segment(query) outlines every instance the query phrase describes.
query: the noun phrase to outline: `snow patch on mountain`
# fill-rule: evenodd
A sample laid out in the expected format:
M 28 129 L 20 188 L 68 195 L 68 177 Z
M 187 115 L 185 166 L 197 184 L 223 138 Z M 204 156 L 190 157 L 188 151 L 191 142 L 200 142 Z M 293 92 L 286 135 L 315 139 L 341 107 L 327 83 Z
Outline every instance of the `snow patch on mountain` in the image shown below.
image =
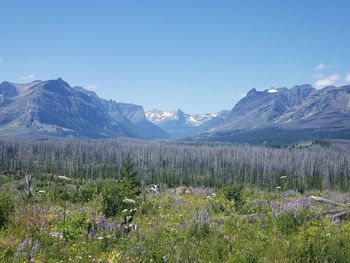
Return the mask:
M 269 93 L 276 93 L 279 91 L 274 88 L 272 88 L 266 91 Z
M 180 117 L 181 110 L 175 111 L 163 111 L 155 109 L 150 111 L 146 112 L 146 118 L 150 121 L 156 124 L 158 124 L 169 121 L 180 121 Z M 211 120 L 219 115 L 219 113 L 215 113 L 197 114 L 193 115 L 185 113 L 186 123 L 188 125 L 196 127 L 201 125 Z

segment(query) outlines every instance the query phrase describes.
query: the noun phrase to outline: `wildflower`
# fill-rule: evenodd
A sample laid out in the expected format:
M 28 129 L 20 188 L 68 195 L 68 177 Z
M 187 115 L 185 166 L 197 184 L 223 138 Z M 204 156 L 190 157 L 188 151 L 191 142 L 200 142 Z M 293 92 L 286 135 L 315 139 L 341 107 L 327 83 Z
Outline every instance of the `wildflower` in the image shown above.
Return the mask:
M 34 255 L 38 250 L 40 246 L 38 241 L 37 240 L 33 241 L 32 238 L 33 237 L 28 237 L 22 242 L 18 245 L 18 249 L 15 255 L 17 257 L 21 255 L 22 254 L 25 256 L 31 258 L 29 259 L 33 259 Z
M 61 239 L 63 238 L 63 234 L 62 233 L 54 232 L 52 233 L 50 233 L 49 236 L 53 237 L 57 237 Z
M 36 252 L 39 248 L 39 243 L 37 240 L 35 241 L 34 242 L 31 249 L 33 251 L 31 252 Z
M 136 201 L 132 199 L 126 198 L 122 201 L 125 203 L 129 203 L 132 204 L 136 203 Z
M 71 178 L 64 176 L 58 176 L 58 180 L 59 179 L 63 181 L 71 181 Z
M 101 236 L 96 239 L 100 240 L 103 240 L 103 237 Z

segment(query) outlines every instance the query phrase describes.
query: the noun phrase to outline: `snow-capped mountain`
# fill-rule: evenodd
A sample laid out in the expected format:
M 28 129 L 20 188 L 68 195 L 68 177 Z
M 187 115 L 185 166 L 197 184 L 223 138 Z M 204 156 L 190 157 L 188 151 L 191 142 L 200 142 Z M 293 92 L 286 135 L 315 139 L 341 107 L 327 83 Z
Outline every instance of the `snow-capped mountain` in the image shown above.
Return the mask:
M 190 115 L 179 109 L 173 112 L 156 110 L 149 111 L 145 113 L 141 105 L 123 103 L 99 98 L 96 93 L 87 90 L 81 87 L 72 87 L 59 77 L 57 80 L 37 81 L 25 84 L 17 84 L 5 81 L 0 84 L 0 137 L 28 136 L 33 137 L 44 136 L 80 138 L 102 138 L 129 137 L 143 139 L 180 139 L 203 141 L 223 141 L 228 142 L 279 145 L 293 143 L 299 140 L 338 139 L 350 139 L 350 85 L 339 87 L 330 86 L 322 89 L 316 89 L 310 85 L 301 85 L 290 88 L 272 88 L 261 91 L 252 88 L 231 110 L 214 113 Z
M 157 125 L 170 135 L 175 138 L 179 138 L 193 135 L 202 132 L 210 130 L 213 127 L 221 123 L 225 117 L 228 113 L 227 111 L 223 111 L 215 113 L 197 114 L 193 115 L 185 113 L 180 109 L 176 111 L 163 111 L 155 109 L 150 111 L 146 112 L 146 118 L 153 123 Z
M 180 108 L 178 111 L 163 111 L 155 109 L 155 110 L 150 111 L 146 112 L 146 118 L 150 121 L 156 124 L 159 124 L 165 121 L 178 121 L 182 118 L 184 117 L 186 121 L 185 123 L 189 125 L 196 126 L 194 127 L 199 126 L 219 116 L 221 112 L 213 113 L 197 114 L 193 115 L 185 113 L 183 113 Z

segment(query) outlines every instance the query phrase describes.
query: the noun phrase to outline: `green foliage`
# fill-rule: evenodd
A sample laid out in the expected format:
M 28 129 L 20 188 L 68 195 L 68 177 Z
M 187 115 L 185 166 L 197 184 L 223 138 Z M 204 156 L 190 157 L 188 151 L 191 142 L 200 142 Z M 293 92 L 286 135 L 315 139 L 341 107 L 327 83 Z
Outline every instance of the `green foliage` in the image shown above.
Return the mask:
M 211 211 L 214 213 L 220 213 L 229 214 L 235 211 L 235 204 L 233 200 L 231 201 L 226 198 L 223 194 L 218 194 L 218 195 L 214 193 L 214 194 L 208 197 L 207 198 L 209 202 Z
M 188 234 L 190 238 L 204 238 L 209 236 L 210 234 L 211 229 L 209 224 L 207 223 L 200 223 L 196 222 L 192 224 L 189 229 Z
M 142 200 L 139 204 L 138 209 L 139 209 L 139 213 L 143 215 L 155 215 L 157 214 L 159 209 L 159 205 L 156 199 L 147 197 L 147 194 L 144 192 L 142 195 Z
M 226 199 L 230 201 L 234 201 L 234 205 L 237 210 L 241 209 L 243 206 L 245 201 L 244 198 L 244 187 L 241 185 L 231 185 L 223 188 L 222 190 Z
M 297 230 L 297 226 L 298 226 L 296 217 L 294 213 L 290 212 L 288 213 L 283 213 L 277 217 L 277 226 L 282 234 L 290 234 Z
M 281 233 L 287 235 L 297 231 L 299 228 L 305 224 L 315 216 L 310 212 L 304 209 L 298 213 L 289 212 L 283 213 L 276 218 L 276 220 L 277 226 Z
M 57 175 L 47 177 L 40 175 L 35 178 L 44 194 L 37 194 L 29 201 L 16 203 L 16 213 L 11 223 L 0 231 L 0 262 L 61 262 L 222 262 L 348 262 L 350 257 L 350 220 L 344 218 L 338 225 L 326 218 L 322 220 L 318 215 L 324 211 L 325 207 L 319 204 L 311 204 L 310 209 L 286 213 L 280 211 L 307 197 L 289 191 L 285 196 L 283 208 L 273 211 L 272 206 L 281 203 L 281 193 L 276 191 L 268 192 L 249 187 L 229 186 L 219 189 L 214 193 L 197 188 L 182 192 L 181 188 L 173 189 L 164 189 L 158 194 L 144 192 L 139 197 L 129 180 L 92 179 L 76 180 L 73 173 L 69 182 L 57 180 Z M 25 240 L 29 244 L 24 251 L 18 251 Z M 260 214 L 257 220 L 249 220 L 248 215 Z M 21 177 L 5 181 L 9 184 Z M 323 192 L 316 192 L 320 196 L 327 197 Z M 66 220 L 62 221 L 65 210 Z
M 327 221 L 312 221 L 309 225 L 305 226 L 297 235 L 294 241 L 290 254 L 291 257 L 293 257 L 295 262 L 347 262 L 350 257 L 349 244 L 349 227 L 341 230 L 333 226 Z
M 96 193 L 95 194 L 95 189 L 90 187 L 88 188 L 84 188 L 80 190 L 79 194 L 79 198 L 81 202 L 87 202 L 91 200 L 93 200 L 94 197 Z
M 121 178 L 125 180 L 129 180 L 131 183 L 132 188 L 134 188 L 136 193 L 138 194 L 142 191 L 140 191 L 141 185 L 141 181 L 137 171 L 135 167 L 135 165 L 130 155 L 128 155 L 126 159 L 122 164 L 122 166 L 120 172 Z
M 65 240 L 67 242 L 78 238 L 81 232 L 84 227 L 86 219 L 86 214 L 84 213 L 78 213 L 80 214 L 75 214 L 67 219 L 67 221 L 63 224 L 61 229 Z
M 103 188 L 102 193 L 102 209 L 105 216 L 109 217 L 113 217 L 119 214 L 120 215 L 124 209 L 128 209 L 130 206 L 130 204 L 124 200 L 127 199 L 135 199 L 135 193 L 131 183 L 127 180 L 122 180 L 118 181 L 106 181 Z
M 14 203 L 12 199 L 9 195 L 4 193 L 0 193 L 0 229 L 4 227 L 8 222 L 10 218 L 10 216 L 14 211 L 14 207 L 15 209 Z

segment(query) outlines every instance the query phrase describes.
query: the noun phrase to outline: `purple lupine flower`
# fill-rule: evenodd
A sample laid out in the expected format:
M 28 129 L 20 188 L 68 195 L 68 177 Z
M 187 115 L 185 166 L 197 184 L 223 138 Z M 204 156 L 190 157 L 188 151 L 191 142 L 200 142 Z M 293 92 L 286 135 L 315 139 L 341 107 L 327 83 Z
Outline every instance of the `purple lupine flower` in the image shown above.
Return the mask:
M 35 256 L 34 255 L 39 248 L 40 246 L 39 242 L 37 240 L 33 242 L 32 237 L 27 237 L 25 240 L 18 245 L 18 249 L 15 255 L 17 257 L 21 255 L 22 254 L 26 256 L 29 255 L 31 259 Z
M 40 246 L 38 241 L 37 240 L 33 242 L 30 253 L 31 258 L 33 258 L 34 255 L 39 248 Z
M 110 223 L 108 227 L 108 231 L 114 231 L 116 229 L 117 225 L 115 222 L 111 222 L 113 223 Z
M 106 224 L 108 224 L 108 221 L 103 217 L 99 217 L 98 225 L 102 228 L 105 228 Z
M 32 239 L 33 238 L 30 237 L 26 238 L 23 242 L 19 243 L 17 253 L 15 254 L 19 254 L 18 255 L 22 253 L 30 244 L 31 246 L 32 240 Z

